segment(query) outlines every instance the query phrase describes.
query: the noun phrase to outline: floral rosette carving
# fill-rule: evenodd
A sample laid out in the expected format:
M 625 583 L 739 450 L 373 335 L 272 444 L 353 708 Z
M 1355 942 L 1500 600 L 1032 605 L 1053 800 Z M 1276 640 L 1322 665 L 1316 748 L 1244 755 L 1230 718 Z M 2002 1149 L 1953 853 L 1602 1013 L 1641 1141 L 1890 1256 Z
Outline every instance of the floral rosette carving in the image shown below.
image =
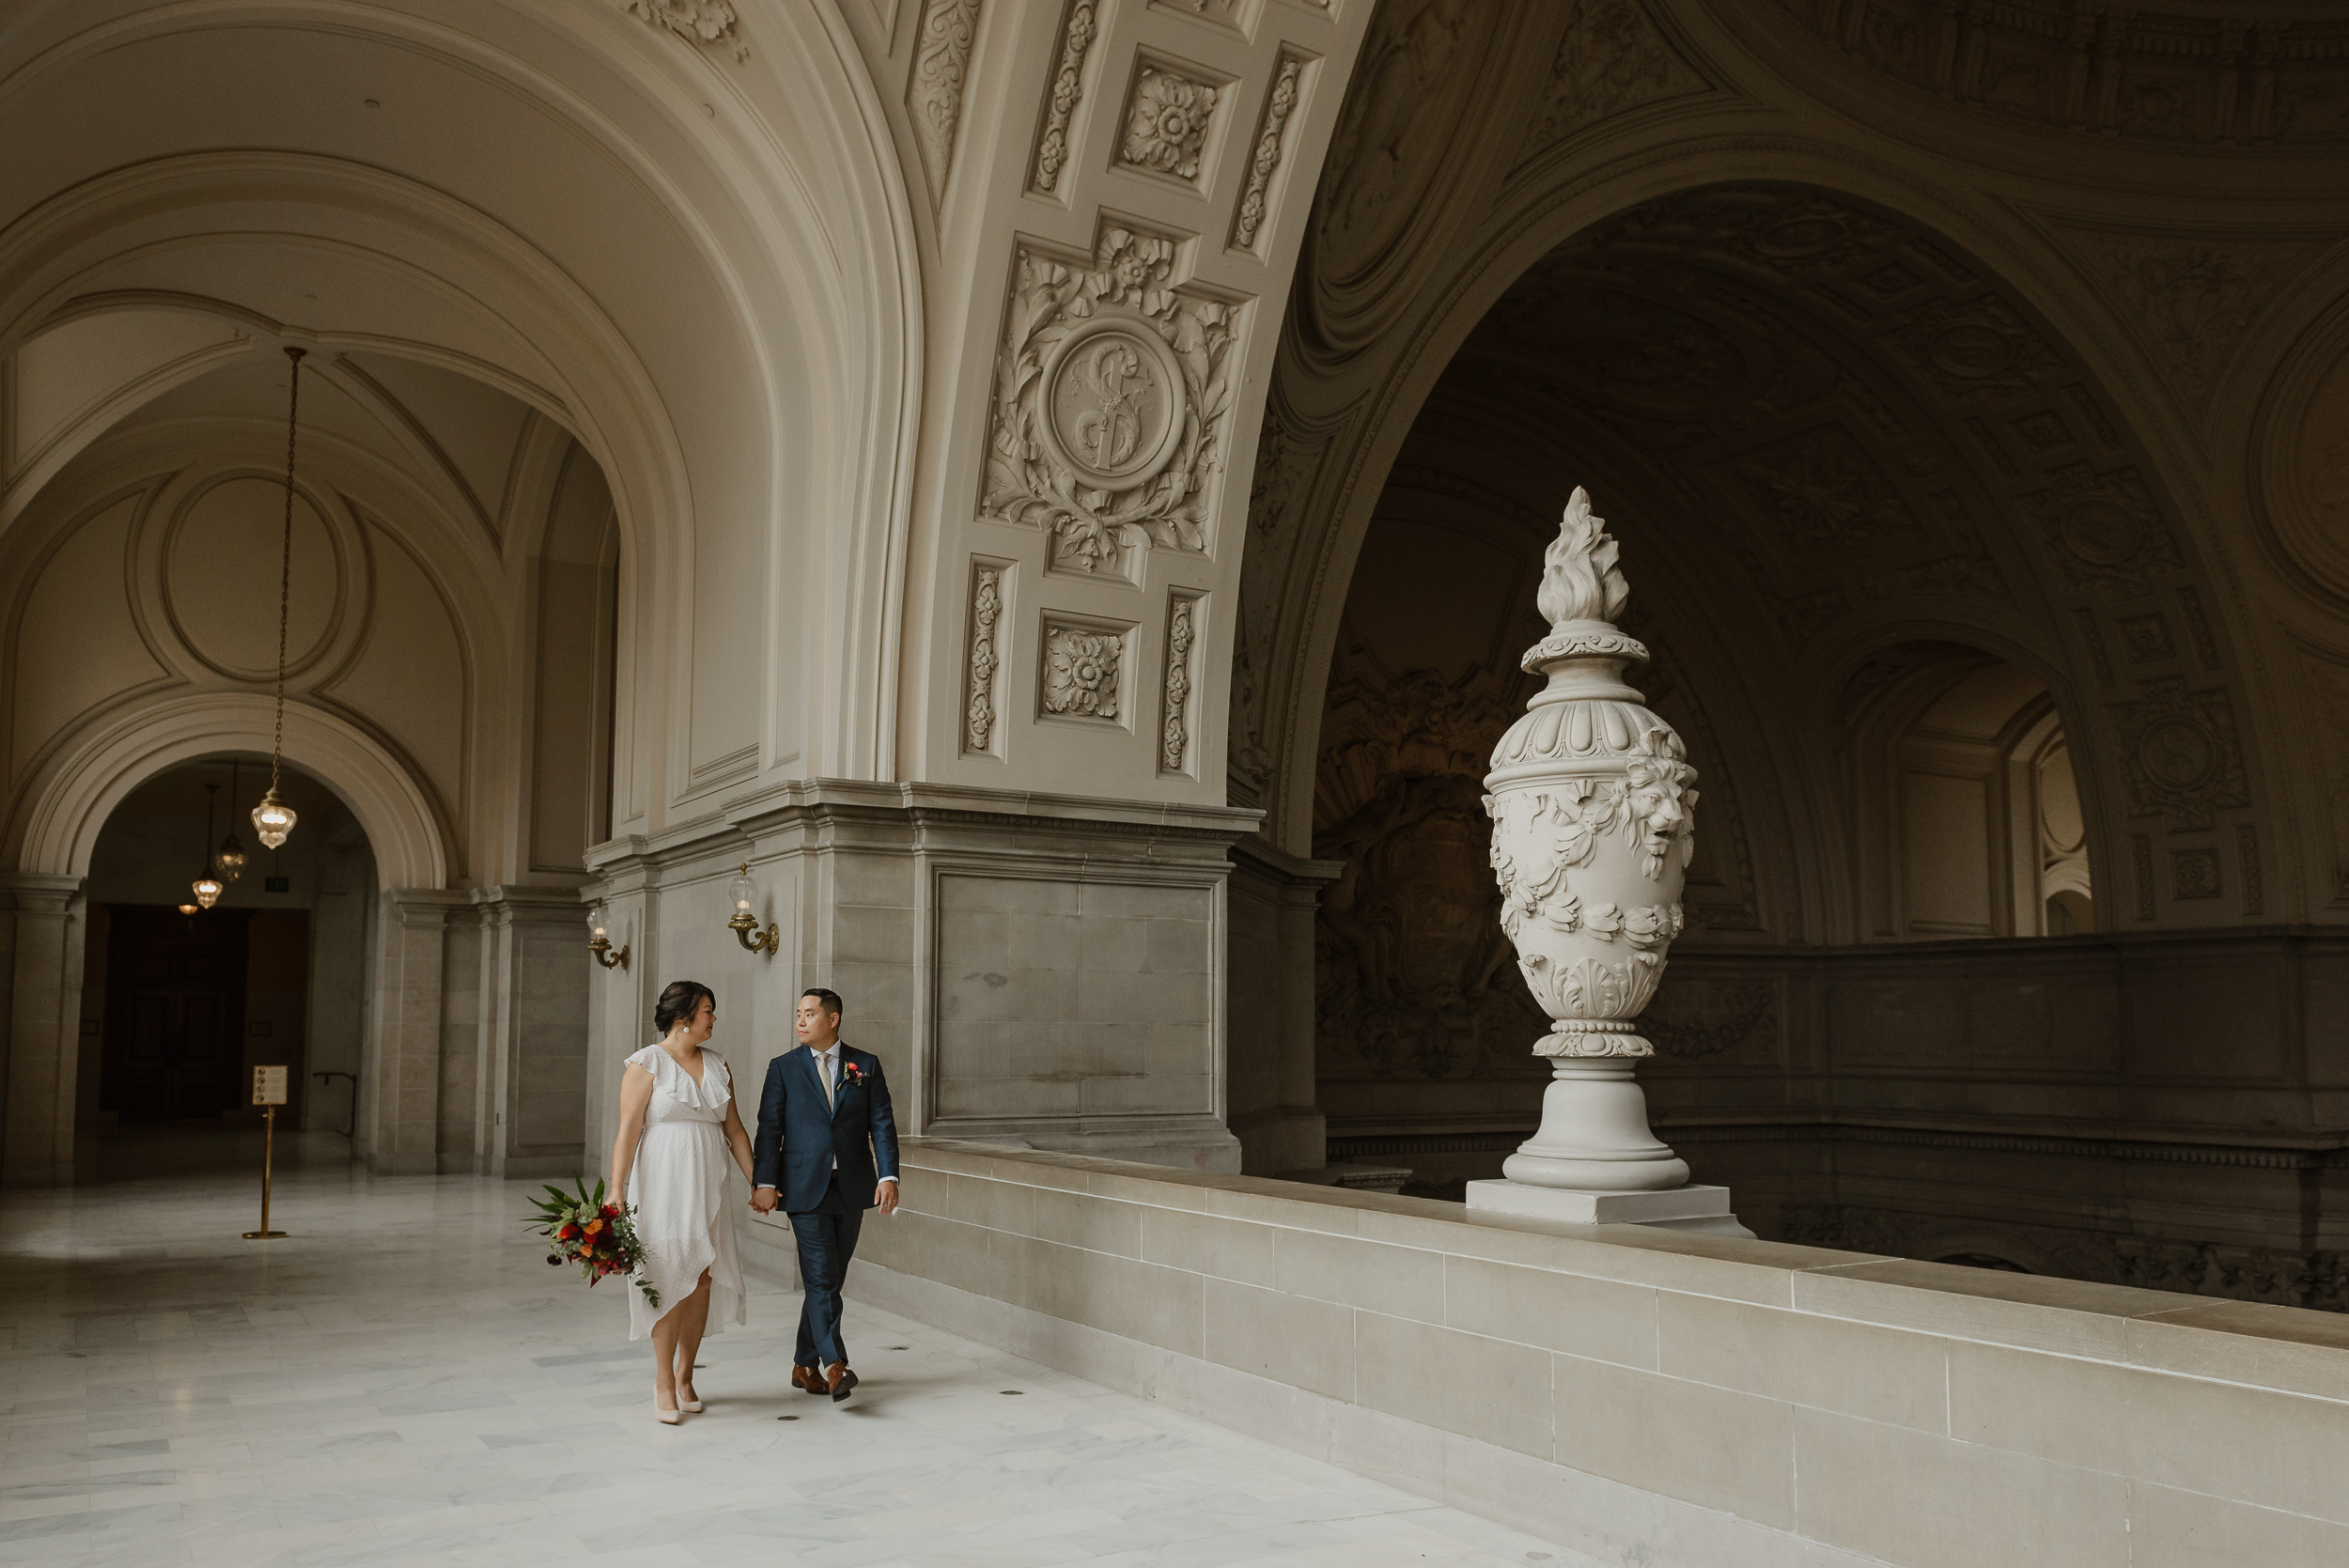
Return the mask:
M 1694 846 L 1695 775 L 1678 735 L 1623 681 L 1624 668 L 1647 651 L 1611 625 L 1629 591 L 1616 564 L 1616 546 L 1578 488 L 1547 558 L 1539 602 L 1553 629 L 1527 657 L 1527 667 L 1548 674 L 1549 683 L 1495 748 L 1485 803 L 1494 824 L 1490 856 L 1502 901 L 1502 923 L 1530 989 L 1557 1026 L 1534 1049 L 1548 1057 L 1650 1055 L 1653 1049 L 1632 1024 L 1660 983 L 1669 946 L 1684 928 L 1681 891 Z
M 1044 706 L 1049 713 L 1111 720 L 1119 718 L 1118 686 L 1124 639 L 1117 633 L 1089 631 L 1064 626 L 1052 626 L 1048 629 Z

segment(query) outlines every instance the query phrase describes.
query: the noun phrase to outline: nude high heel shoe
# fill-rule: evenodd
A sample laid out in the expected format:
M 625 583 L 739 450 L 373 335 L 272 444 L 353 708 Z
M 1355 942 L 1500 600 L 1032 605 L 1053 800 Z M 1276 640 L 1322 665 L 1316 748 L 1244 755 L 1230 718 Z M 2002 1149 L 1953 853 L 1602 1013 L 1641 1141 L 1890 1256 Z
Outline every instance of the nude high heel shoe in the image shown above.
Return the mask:
M 656 1405 L 656 1418 L 662 1424 L 676 1425 L 681 1423 L 682 1416 L 680 1410 L 673 1408 L 664 1409 Z

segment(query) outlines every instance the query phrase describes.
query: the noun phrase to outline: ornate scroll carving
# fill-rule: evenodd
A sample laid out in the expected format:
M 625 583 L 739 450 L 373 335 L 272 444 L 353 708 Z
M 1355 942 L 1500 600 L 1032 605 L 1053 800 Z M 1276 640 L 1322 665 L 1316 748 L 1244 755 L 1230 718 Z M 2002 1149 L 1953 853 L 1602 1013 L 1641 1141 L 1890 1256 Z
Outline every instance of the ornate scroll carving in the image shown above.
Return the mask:
M 1571 0 L 1571 13 L 1543 88 L 1542 100 L 1521 155 L 1530 157 L 1563 140 L 1577 130 L 1654 101 L 1703 93 L 1709 85 L 1677 54 L 1638 0 Z
M 1000 629 L 1003 608 L 1003 567 L 983 563 L 974 569 L 970 615 L 972 640 L 968 662 L 965 751 L 982 753 L 992 750 L 996 719 L 995 678 L 1001 663 Z
M 1052 533 L 1055 563 L 1085 571 L 1129 566 L 1129 552 L 1153 546 L 1204 551 L 1211 503 L 1207 488 L 1221 466 L 1232 390 L 1225 374 L 1236 332 L 1237 307 L 1184 293 L 1172 279 L 1175 247 L 1171 241 L 1114 227 L 1104 231 L 1092 270 L 1020 249 L 997 374 L 991 437 L 979 514 L 988 520 L 1041 527 Z
M 1030 189 L 1049 194 L 1055 192 L 1067 156 L 1067 135 L 1071 117 L 1081 98 L 1084 63 L 1097 33 L 1096 0 L 1071 0 L 1063 34 L 1061 50 L 1035 157 Z
M 661 27 L 692 43 L 728 48 L 738 62 L 749 58 L 749 45 L 738 35 L 739 16 L 731 0 L 628 0 L 627 10 L 652 25 Z
M 1202 151 L 1221 97 L 1217 85 L 1183 75 L 1165 66 L 1146 61 L 1138 68 L 1119 150 L 1120 161 L 1127 165 L 1166 175 L 1196 184 L 1200 178 Z
M 969 62 L 975 33 L 981 0 L 926 0 L 908 96 L 933 208 L 941 202 L 951 166 Z
M 1125 645 L 1125 634 L 1095 628 L 1047 621 L 1044 637 L 1043 708 L 1047 714 L 1120 722 L 1119 682 Z
M 1280 57 L 1240 201 L 1236 211 L 1231 242 L 1235 248 L 1253 251 L 1265 214 L 1269 184 L 1284 153 L 1286 127 L 1299 99 L 1303 59 L 1284 51 Z
M 1188 706 L 1191 687 L 1190 654 L 1195 633 L 1195 600 L 1189 596 L 1175 595 L 1170 605 L 1164 690 L 1164 716 L 1161 733 L 1161 769 L 1179 773 L 1186 769 L 1190 741 Z

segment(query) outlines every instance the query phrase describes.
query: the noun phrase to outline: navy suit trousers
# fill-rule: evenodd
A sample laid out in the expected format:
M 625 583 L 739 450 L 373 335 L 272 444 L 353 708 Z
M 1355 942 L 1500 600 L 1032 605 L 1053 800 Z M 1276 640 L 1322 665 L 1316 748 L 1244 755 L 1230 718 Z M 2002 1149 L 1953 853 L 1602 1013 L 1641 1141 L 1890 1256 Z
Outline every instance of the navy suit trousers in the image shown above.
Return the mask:
M 861 1232 L 863 1209 L 846 1201 L 835 1174 L 817 1210 L 790 1213 L 804 1294 L 794 1361 L 803 1367 L 825 1367 L 848 1360 L 841 1336 L 842 1315 L 841 1289 Z

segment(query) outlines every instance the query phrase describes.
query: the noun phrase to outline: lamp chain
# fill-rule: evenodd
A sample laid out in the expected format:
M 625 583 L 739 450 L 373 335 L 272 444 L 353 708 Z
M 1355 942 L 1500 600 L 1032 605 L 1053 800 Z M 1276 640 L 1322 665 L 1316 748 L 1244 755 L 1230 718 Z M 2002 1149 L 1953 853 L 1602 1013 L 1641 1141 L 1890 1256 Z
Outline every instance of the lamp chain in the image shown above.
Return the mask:
M 295 490 L 294 487 L 300 367 L 305 349 L 289 347 L 285 350 L 292 365 L 289 394 L 287 471 L 281 562 L 280 630 L 277 665 L 275 716 L 272 748 L 271 791 L 273 797 L 278 784 L 282 743 L 287 643 L 289 608 L 290 552 Z

